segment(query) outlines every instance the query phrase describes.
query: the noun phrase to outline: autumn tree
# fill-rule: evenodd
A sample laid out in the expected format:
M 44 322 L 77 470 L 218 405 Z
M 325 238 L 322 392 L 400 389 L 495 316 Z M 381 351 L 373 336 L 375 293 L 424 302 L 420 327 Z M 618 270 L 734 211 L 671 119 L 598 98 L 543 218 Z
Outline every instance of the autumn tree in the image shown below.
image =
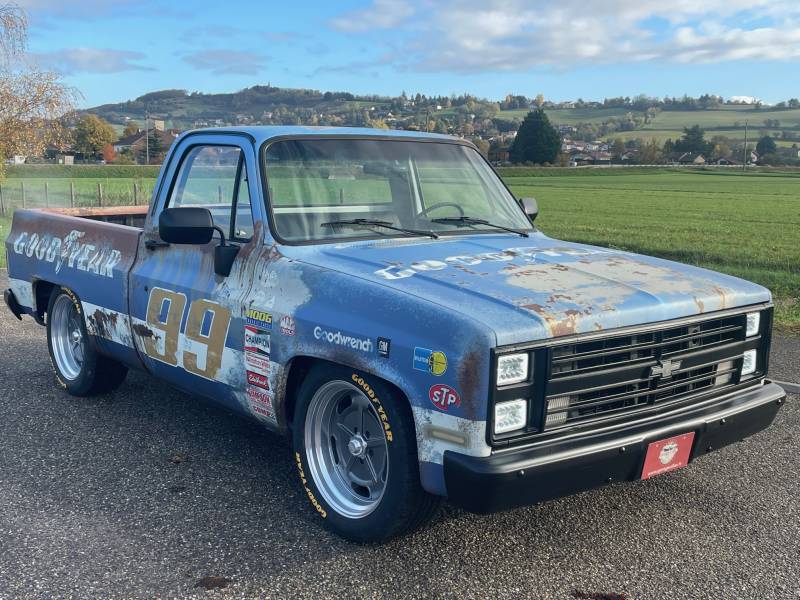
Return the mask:
M 129 121 L 124 129 L 121 137 L 126 137 L 139 133 L 140 129 L 137 122 L 133 121 Z
M 117 138 L 116 133 L 112 126 L 101 118 L 94 115 L 89 114 L 82 117 L 77 126 L 74 133 L 75 141 L 74 146 L 76 150 L 87 158 L 96 156 L 101 154 L 105 146 L 112 143 Z
M 521 124 L 510 150 L 511 161 L 516 163 L 527 162 L 539 164 L 556 162 L 561 146 L 561 139 L 556 130 L 551 124 L 542 108 L 529 112 Z
M 114 161 L 116 157 L 116 152 L 113 145 L 110 143 L 108 143 L 103 146 L 102 153 L 103 160 L 107 163 Z
M 2 167 L 2 159 L 18 154 L 40 154 L 49 146 L 64 150 L 68 144 L 68 131 L 59 120 L 73 108 L 76 92 L 64 84 L 59 75 L 28 63 L 24 57 L 27 40 L 27 18 L 25 12 L 16 4 L 0 4 L 0 171 Z

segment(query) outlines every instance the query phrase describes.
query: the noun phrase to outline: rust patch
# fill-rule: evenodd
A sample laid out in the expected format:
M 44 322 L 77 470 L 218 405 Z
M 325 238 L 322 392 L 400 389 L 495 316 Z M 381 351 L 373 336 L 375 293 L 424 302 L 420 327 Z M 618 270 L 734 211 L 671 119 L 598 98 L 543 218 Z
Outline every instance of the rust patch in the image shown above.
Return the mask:
M 594 325 L 595 330 L 599 331 L 603 329 L 603 327 L 599 322 L 595 322 Z
M 97 308 L 94 313 L 88 317 L 98 335 L 105 338 L 112 338 L 112 330 L 116 328 L 117 322 L 117 313 L 112 313 L 108 314 Z
M 464 355 L 458 367 L 457 378 L 466 419 L 481 420 L 485 418 L 485 415 L 478 415 L 478 408 L 480 403 L 479 392 L 481 390 L 480 379 L 480 372 L 483 360 L 483 351 L 476 349 L 472 349 Z
M 702 313 L 704 312 L 704 303 L 696 297 L 693 298 L 693 299 L 698 308 L 699 312 Z
M 716 294 L 720 297 L 721 304 L 720 309 L 724 309 L 728 307 L 728 303 L 727 294 L 726 290 L 718 286 L 715 286 L 710 289 Z
M 134 324 L 132 328 L 134 333 L 138 336 L 142 338 L 156 338 L 158 337 L 150 328 L 145 325 L 136 323 L 138 324 Z

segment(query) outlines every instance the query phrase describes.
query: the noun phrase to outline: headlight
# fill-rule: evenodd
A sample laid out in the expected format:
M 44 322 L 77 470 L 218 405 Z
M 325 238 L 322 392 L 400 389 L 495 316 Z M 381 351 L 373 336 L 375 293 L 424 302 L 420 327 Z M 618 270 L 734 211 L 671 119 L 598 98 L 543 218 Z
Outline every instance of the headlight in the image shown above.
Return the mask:
M 499 434 L 523 428 L 527 422 L 527 401 L 522 399 L 496 403 L 494 411 L 494 433 Z
M 499 386 L 523 382 L 528 378 L 529 356 L 526 352 L 521 354 L 512 354 L 499 357 L 497 365 L 497 373 L 496 384 Z
M 755 349 L 746 351 L 743 355 L 743 360 L 741 374 L 742 376 L 751 374 L 755 372 L 757 363 L 757 353 Z
M 746 314 L 746 337 L 750 337 L 759 333 L 760 325 L 760 312 L 755 312 Z

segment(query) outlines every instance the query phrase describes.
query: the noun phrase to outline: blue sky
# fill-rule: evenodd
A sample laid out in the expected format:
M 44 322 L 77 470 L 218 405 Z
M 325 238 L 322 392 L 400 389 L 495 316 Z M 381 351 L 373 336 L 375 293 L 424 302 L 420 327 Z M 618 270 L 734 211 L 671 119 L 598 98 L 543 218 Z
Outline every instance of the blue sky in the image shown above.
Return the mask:
M 712 93 L 727 96 L 755 96 L 770 102 L 800 96 L 800 7 L 798 0 L 626 0 L 541 2 L 534 0 L 343 0 L 339 2 L 221 2 L 217 1 L 161 2 L 122 0 L 16 0 L 28 11 L 30 20 L 29 54 L 39 64 L 62 71 L 67 81 L 83 93 L 82 107 L 131 99 L 149 91 L 170 88 L 207 92 L 233 91 L 256 84 L 395 95 L 401 92 L 434 94 L 471 93 L 499 100 L 507 94 L 543 95 L 550 100 L 589 99 L 644 93 L 655 96 Z

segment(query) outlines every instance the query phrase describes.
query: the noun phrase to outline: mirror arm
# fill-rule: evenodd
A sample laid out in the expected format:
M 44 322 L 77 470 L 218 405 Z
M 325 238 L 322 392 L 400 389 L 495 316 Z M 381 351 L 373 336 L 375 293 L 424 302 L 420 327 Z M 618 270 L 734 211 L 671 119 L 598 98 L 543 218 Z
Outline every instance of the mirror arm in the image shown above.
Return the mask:
M 213 228 L 219 233 L 221 241 L 219 246 L 226 246 L 227 244 L 224 232 L 222 228 L 220 226 L 214 225 Z

